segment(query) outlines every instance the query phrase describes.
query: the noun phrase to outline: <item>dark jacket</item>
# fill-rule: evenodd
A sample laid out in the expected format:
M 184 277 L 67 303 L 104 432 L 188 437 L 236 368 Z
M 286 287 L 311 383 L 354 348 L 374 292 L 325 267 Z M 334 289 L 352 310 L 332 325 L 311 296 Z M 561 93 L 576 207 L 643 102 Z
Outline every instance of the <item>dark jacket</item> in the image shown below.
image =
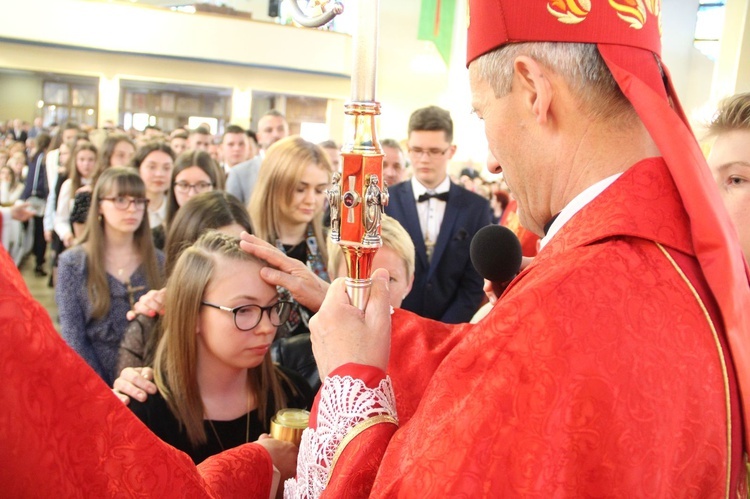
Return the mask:
M 411 182 L 406 181 L 389 188 L 390 200 L 385 212 L 400 222 L 411 236 L 416 249 L 415 268 L 415 278 L 412 290 L 403 301 L 402 308 L 432 319 L 447 323 L 468 322 L 479 307 L 483 296 L 483 280 L 471 264 L 469 248 L 472 238 L 479 229 L 491 223 L 491 213 L 488 200 L 451 182 L 445 213 L 433 253 L 432 260 L 428 260 Z

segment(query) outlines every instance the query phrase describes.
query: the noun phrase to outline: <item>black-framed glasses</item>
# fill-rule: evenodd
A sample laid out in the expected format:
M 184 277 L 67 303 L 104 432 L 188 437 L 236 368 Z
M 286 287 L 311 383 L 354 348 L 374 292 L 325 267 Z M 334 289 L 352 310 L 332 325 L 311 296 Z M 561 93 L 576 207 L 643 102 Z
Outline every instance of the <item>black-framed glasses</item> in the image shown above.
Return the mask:
M 214 185 L 210 182 L 198 182 L 194 184 L 180 181 L 173 184 L 175 191 L 185 194 L 189 193 L 191 189 L 195 190 L 196 194 L 206 192 L 210 190 Z
M 444 149 L 434 148 L 430 148 L 426 149 L 419 147 L 408 147 L 408 152 L 418 157 L 420 157 L 424 154 L 431 158 L 433 157 L 445 155 L 450 148 L 450 146 Z
M 145 209 L 149 202 L 148 198 L 136 198 L 124 196 L 115 196 L 117 197 L 104 198 L 100 198 L 101 201 L 110 201 L 113 203 L 114 207 L 120 210 L 128 210 L 132 203 L 136 210 L 140 211 Z
M 290 316 L 292 309 L 293 303 L 289 301 L 280 301 L 272 305 L 264 307 L 257 305 L 244 305 L 233 308 L 218 305 L 203 301 L 200 304 L 224 311 L 232 313 L 235 325 L 239 330 L 246 331 L 253 329 L 259 324 L 262 318 L 263 312 L 267 313 L 273 326 L 278 327 L 286 323 Z

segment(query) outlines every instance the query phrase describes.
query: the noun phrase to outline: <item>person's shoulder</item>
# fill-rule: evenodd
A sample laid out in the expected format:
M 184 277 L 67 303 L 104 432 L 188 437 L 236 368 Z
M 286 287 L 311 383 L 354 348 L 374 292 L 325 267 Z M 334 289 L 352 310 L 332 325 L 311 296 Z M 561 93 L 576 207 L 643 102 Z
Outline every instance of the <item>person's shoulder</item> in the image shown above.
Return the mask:
M 77 245 L 61 253 L 59 257 L 59 265 L 63 266 L 67 266 L 75 268 L 79 268 L 82 270 L 85 265 L 87 255 L 83 246 Z
M 388 186 L 389 193 L 399 193 L 410 190 L 411 181 L 409 180 L 405 180 L 391 186 Z
M 234 175 L 243 174 L 251 170 L 255 167 L 260 167 L 260 160 L 258 156 L 249 160 L 247 160 L 236 165 L 230 169 L 229 173 L 230 177 L 234 172 Z
M 459 196 L 465 199 L 467 203 L 469 203 L 483 206 L 485 205 L 489 206 L 489 200 L 486 198 L 476 193 L 471 191 L 460 185 L 451 182 L 451 194 L 455 196 Z

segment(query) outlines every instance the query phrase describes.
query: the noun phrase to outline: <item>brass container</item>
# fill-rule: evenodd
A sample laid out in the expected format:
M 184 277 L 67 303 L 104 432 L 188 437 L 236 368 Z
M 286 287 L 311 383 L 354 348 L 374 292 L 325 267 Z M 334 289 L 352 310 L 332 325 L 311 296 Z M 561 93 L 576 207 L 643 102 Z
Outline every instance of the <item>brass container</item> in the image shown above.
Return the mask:
M 303 431 L 308 427 L 310 413 L 307 410 L 288 408 L 279 410 L 270 423 L 270 433 L 273 438 L 280 440 L 287 441 L 299 446 L 301 441 Z

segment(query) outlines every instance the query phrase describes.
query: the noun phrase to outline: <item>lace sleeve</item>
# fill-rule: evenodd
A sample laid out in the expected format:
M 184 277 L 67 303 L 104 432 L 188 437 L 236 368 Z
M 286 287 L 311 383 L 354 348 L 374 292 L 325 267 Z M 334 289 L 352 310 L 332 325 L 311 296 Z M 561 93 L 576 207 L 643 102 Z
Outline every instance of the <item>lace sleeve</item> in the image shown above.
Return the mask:
M 384 423 L 398 424 L 395 399 L 389 376 L 382 380 L 376 388 L 368 388 L 363 381 L 349 376 L 333 376 L 326 379 L 321 390 L 320 397 L 317 428 L 309 428 L 304 431 L 300 448 L 297 469 L 297 478 L 285 481 L 285 499 L 318 498 L 324 491 L 338 456 L 349 441 L 361 432 L 375 424 Z

